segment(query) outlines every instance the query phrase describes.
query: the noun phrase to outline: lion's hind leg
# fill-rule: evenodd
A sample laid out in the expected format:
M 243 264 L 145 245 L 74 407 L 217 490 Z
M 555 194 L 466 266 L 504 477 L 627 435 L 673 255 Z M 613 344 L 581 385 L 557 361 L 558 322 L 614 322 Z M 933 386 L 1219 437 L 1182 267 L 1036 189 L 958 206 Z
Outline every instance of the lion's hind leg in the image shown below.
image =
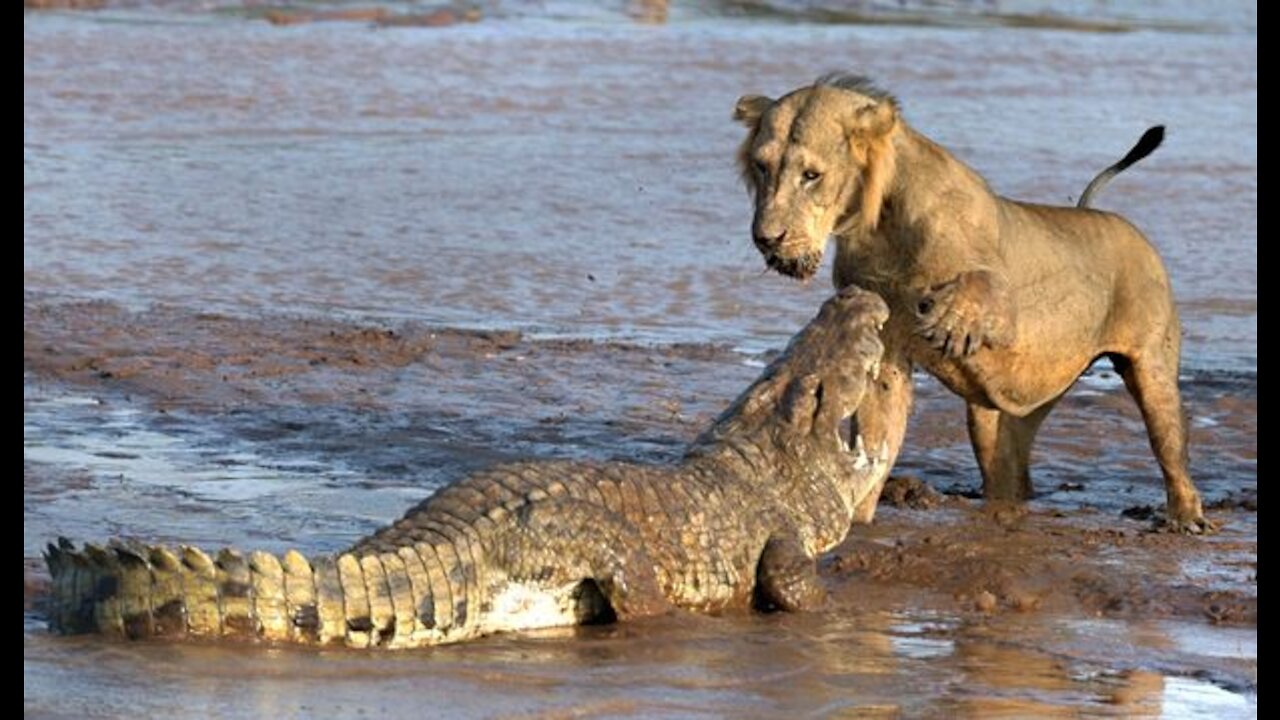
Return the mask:
M 1056 403 L 1054 399 L 1021 417 L 974 403 L 968 403 L 967 413 L 970 438 L 983 480 L 983 495 L 989 500 L 1023 501 L 1029 499 L 1033 492 L 1029 469 L 1032 445 L 1039 428 Z
M 1178 386 L 1178 342 L 1175 329 L 1156 349 L 1141 355 L 1112 355 L 1112 361 L 1139 407 L 1145 423 L 1152 448 L 1163 474 L 1167 497 L 1167 521 L 1169 529 L 1181 532 L 1199 533 L 1213 531 L 1213 526 L 1204 518 L 1200 496 L 1189 475 L 1187 468 L 1187 432 Z

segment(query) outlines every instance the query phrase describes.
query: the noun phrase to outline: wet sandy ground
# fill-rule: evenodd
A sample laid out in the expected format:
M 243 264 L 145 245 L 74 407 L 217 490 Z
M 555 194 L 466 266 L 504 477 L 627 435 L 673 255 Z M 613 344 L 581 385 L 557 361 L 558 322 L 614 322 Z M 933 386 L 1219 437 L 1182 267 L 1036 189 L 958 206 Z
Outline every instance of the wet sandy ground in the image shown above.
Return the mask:
M 35 559 L 41 542 L 60 533 L 81 539 L 113 536 L 323 552 L 343 547 L 466 470 L 515 456 L 669 459 L 757 372 L 764 358 L 713 346 L 665 346 L 530 338 L 514 333 L 438 330 L 410 323 L 377 325 L 285 317 L 240 318 L 162 307 L 137 313 L 106 302 L 50 303 L 29 296 L 24 306 L 24 515 L 26 608 L 24 705 L 29 714 L 202 716 L 210 710 L 233 717 L 415 712 L 423 703 L 448 708 L 450 715 L 822 715 L 838 711 L 917 715 L 1055 714 L 1225 716 L 1256 714 L 1257 655 L 1256 382 L 1248 378 L 1184 384 L 1195 433 L 1193 468 L 1222 532 L 1208 539 L 1151 533 L 1139 510 L 1163 499 L 1157 472 L 1132 405 L 1105 372 L 1087 378 L 1045 427 L 1038 499 L 1025 508 L 991 508 L 970 497 L 978 481 L 963 438 L 961 404 L 925 382 L 897 480 L 874 526 L 861 527 L 822 564 L 834 596 L 830 610 L 798 617 L 666 617 L 627 626 L 485 640 L 472 646 L 395 656 L 114 643 L 47 637 L 37 608 L 44 574 Z

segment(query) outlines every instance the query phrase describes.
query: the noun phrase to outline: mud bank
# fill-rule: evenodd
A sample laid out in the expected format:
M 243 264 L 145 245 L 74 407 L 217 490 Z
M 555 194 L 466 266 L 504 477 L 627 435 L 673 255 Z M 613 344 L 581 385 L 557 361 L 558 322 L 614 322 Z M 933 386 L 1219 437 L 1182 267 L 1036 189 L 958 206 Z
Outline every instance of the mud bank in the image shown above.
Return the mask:
M 860 527 L 822 563 L 833 594 L 829 610 L 806 617 L 669 617 L 633 626 L 504 638 L 403 660 L 272 652 L 282 707 L 305 707 L 298 677 L 351 672 L 367 681 L 318 692 L 347 715 L 372 694 L 411 680 L 410 665 L 436 675 L 431 693 L 502 686 L 507 699 L 457 703 L 460 714 L 478 716 L 521 710 L 657 714 L 770 712 L 835 708 L 884 713 L 1085 712 L 1137 716 L 1207 708 L 1228 715 L 1256 711 L 1257 658 L 1256 381 L 1241 377 L 1187 379 L 1185 390 L 1196 436 L 1192 464 L 1222 532 L 1208 539 L 1159 534 L 1128 508 L 1159 503 L 1163 493 L 1132 404 L 1104 370 L 1085 380 L 1045 430 L 1036 501 L 1024 508 L 988 506 L 970 497 L 978 479 L 965 443 L 960 403 L 925 381 L 900 471 L 873 526 Z M 476 467 L 514 457 L 559 456 L 669 460 L 755 374 L 765 358 L 715 346 L 665 346 L 527 337 L 517 334 L 289 317 L 235 317 L 164 307 L 138 312 L 101 302 L 56 303 L 29 296 L 24 306 L 24 584 L 29 707 L 61 712 L 82 706 L 38 689 L 76 667 L 67 654 L 111 655 L 96 683 L 133 668 L 146 688 L 168 676 L 161 664 L 208 663 L 221 683 L 261 684 L 265 660 L 246 649 L 105 646 L 44 636 L 39 606 L 45 572 L 36 559 L 41 543 L 59 533 L 90 540 L 107 536 L 324 551 L 344 547 L 442 484 Z M 581 675 L 583 663 L 633 674 L 612 679 L 610 700 Z M 802 693 L 786 686 L 812 670 L 823 679 Z M 243 703 L 230 703 L 227 714 L 253 714 Z M 162 691 L 149 709 L 171 710 Z M 663 663 L 685 668 L 675 678 Z

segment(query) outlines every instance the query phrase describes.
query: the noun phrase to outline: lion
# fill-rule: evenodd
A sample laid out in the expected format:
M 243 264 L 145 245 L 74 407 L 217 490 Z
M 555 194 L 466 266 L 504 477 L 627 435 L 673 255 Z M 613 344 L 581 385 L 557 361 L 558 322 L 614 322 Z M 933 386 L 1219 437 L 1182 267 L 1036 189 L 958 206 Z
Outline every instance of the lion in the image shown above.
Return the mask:
M 891 465 L 901 447 L 912 398 L 911 370 L 917 363 L 966 401 L 968 428 L 987 499 L 1020 501 L 1031 497 L 1030 456 L 1036 432 L 1059 399 L 1096 360 L 1109 357 L 1139 407 L 1165 481 L 1168 527 L 1185 532 L 1211 531 L 1187 468 L 1187 434 L 1178 387 L 1181 331 L 1167 273 L 1155 249 L 1136 227 L 1119 215 L 1085 207 L 1111 178 L 1152 151 L 1161 141 L 1164 128 L 1152 128 L 1124 159 L 1096 176 L 1074 208 L 1020 202 L 995 194 L 978 174 L 904 121 L 897 99 L 861 76 L 830 75 L 777 99 L 748 94 L 737 101 L 733 117 L 749 129 L 737 155 L 742 175 L 755 200 L 752 239 L 770 269 L 803 280 L 815 275 L 830 237 L 835 238 L 834 285 L 857 285 L 883 295 L 893 314 L 883 333 L 886 350 L 877 387 L 865 400 L 856 418 L 862 439 L 887 447 Z M 879 493 L 875 491 L 859 509 L 857 520 L 871 521 Z

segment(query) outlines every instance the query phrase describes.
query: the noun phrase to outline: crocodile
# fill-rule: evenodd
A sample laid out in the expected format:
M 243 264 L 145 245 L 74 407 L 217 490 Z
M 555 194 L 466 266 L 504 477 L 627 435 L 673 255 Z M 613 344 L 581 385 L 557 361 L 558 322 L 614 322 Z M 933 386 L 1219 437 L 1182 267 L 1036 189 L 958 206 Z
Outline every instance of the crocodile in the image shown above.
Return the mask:
M 876 382 L 882 350 L 878 332 L 889 316 L 886 304 L 874 294 L 851 286 L 835 294 L 760 375 L 691 445 L 678 463 L 666 465 L 554 460 L 513 462 L 477 472 L 439 490 L 394 522 L 337 555 L 308 559 L 296 550 L 277 555 L 224 549 L 212 555 L 192 546 L 174 548 L 120 540 L 78 547 L 61 537 L 44 554 L 51 577 L 48 610 L 50 629 L 63 634 L 97 633 L 126 638 L 231 638 L 282 644 L 407 648 L 451 643 L 499 632 L 623 620 L 681 609 L 705 612 L 806 609 L 823 603 L 826 594 L 817 574 L 816 557 L 845 539 L 859 503 L 873 491 L 889 460 L 888 448 L 866 448 L 850 422 L 869 384 Z

